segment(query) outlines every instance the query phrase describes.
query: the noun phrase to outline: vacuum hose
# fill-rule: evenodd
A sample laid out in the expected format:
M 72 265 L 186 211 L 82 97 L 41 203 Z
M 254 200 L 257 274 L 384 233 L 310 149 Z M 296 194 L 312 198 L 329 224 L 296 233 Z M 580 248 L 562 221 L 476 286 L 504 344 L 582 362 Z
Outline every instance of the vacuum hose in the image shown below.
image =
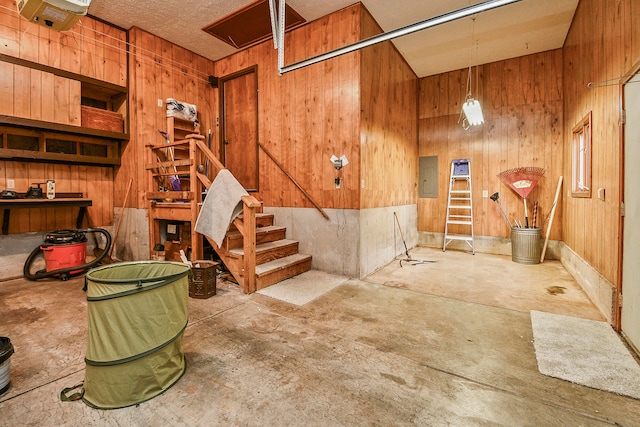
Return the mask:
M 112 243 L 112 239 L 110 234 L 107 230 L 100 228 L 95 228 L 91 229 L 87 229 L 77 230 L 78 233 L 97 232 L 103 234 L 106 239 L 106 246 L 103 252 L 95 259 L 91 263 L 48 271 L 44 269 L 31 274 L 31 265 L 39 254 L 43 252 L 41 244 L 31 252 L 26 261 L 23 269 L 23 273 L 25 278 L 32 281 L 55 276 L 60 276 L 61 280 L 66 280 L 72 277 L 79 275 L 92 268 L 98 265 L 108 253 Z

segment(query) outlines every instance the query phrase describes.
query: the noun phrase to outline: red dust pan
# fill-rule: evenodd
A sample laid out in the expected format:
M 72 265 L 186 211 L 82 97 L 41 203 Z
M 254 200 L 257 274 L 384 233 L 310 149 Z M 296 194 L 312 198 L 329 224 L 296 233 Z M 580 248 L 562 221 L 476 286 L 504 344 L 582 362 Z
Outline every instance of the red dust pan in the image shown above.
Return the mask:
M 545 172 L 544 168 L 529 166 L 531 167 L 522 167 L 505 170 L 497 175 L 500 180 L 523 198 L 524 202 L 525 226 L 529 228 L 526 199 Z

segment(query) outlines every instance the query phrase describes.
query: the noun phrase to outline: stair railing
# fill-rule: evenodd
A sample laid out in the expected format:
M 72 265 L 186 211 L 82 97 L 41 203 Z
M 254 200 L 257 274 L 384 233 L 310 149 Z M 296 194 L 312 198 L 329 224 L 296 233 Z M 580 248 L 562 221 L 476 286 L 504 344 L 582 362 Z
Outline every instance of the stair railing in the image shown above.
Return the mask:
M 313 205 L 322 215 L 325 219 L 329 220 L 330 219 L 328 215 L 316 201 L 312 197 L 283 166 L 261 143 L 258 143 L 259 146 L 263 151 L 289 179 L 303 194 Z
M 235 218 L 234 224 L 243 237 L 244 260 L 242 286 L 245 293 L 251 293 L 256 291 L 256 213 L 261 204 L 255 197 L 248 195 L 242 197 L 243 207 L 243 219 Z M 196 147 L 203 156 L 208 160 L 208 164 L 212 165 L 215 177 L 222 170 L 226 168 L 218 159 L 202 140 L 192 139 Z M 198 179 L 205 188 L 209 189 L 211 185 L 211 181 L 206 174 L 198 171 L 197 174 Z M 210 242 L 218 254 L 221 256 L 220 249 L 214 242 Z M 198 154 L 195 159 L 201 158 Z

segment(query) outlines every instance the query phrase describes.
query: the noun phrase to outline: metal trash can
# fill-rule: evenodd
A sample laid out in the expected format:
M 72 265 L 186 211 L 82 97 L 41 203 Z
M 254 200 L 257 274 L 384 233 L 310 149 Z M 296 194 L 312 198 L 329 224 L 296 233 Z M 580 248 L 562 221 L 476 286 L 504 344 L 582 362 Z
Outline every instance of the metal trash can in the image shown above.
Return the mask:
M 526 228 L 512 227 L 511 232 L 512 254 L 512 261 L 523 264 L 539 264 L 541 255 L 541 242 L 542 228 Z
M 10 386 L 10 356 L 14 353 L 14 349 L 9 338 L 7 337 L 0 337 L 0 395 L 4 394 L 9 390 Z

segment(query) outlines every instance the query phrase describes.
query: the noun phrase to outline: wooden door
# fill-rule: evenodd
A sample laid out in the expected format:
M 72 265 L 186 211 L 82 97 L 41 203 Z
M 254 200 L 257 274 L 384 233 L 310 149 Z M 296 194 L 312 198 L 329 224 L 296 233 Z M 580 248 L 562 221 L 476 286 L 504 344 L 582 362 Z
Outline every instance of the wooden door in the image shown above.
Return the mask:
M 221 79 L 222 120 L 221 145 L 223 151 L 222 156 L 225 165 L 247 191 L 258 191 L 259 187 L 258 148 L 258 138 L 257 75 L 256 68 L 252 69 Z
M 627 118 L 624 129 L 624 204 L 625 208 L 623 242 L 622 293 L 621 330 L 625 337 L 636 349 L 640 349 L 640 264 L 638 260 L 640 256 L 640 202 L 640 169 L 637 164 L 640 159 L 640 73 L 634 76 L 630 83 L 624 86 L 624 106 Z

